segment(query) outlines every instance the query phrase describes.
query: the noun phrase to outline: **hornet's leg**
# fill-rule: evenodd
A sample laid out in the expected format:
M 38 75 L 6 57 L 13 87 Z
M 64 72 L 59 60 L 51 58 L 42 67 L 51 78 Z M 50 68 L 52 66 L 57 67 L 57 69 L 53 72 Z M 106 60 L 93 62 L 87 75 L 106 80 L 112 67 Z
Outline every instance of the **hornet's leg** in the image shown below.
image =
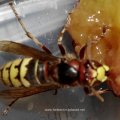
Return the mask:
M 35 42 L 36 46 L 37 44 L 42 50 L 43 48 L 43 52 L 44 51 L 47 53 L 51 54 L 51 51 L 44 45 L 31 33 L 27 30 L 25 25 L 18 14 L 13 3 L 14 2 L 10 2 L 9 4 L 12 10 L 15 15 L 17 20 L 20 24 L 22 28 L 28 37 Z
M 53 95 L 57 95 L 58 91 L 58 89 L 55 89 Z
M 87 95 L 91 96 L 95 96 L 102 102 L 104 102 L 104 98 L 100 95 L 106 93 L 110 90 L 107 89 L 103 90 L 96 90 L 92 87 L 88 88 L 90 87 L 84 87 L 84 90 Z
M 71 11 L 68 15 L 67 20 L 67 22 L 64 26 L 61 32 L 60 33 L 60 34 L 57 41 L 58 41 L 58 46 L 60 50 L 60 51 L 63 56 L 67 54 L 67 53 L 63 44 L 62 43 L 64 33 L 67 31 L 67 27 L 70 23 L 70 17 Z
M 104 94 L 110 92 L 111 92 L 113 91 L 108 89 L 102 90 L 101 89 L 96 91 L 98 94 Z M 87 94 L 90 96 L 94 96 L 94 94 L 92 93 Z
M 17 98 L 12 101 L 10 103 L 2 112 L 1 115 L 7 115 L 7 114 L 11 108 L 14 103 L 15 105 L 15 102 L 20 98 Z
M 77 56 L 76 55 L 72 53 L 68 53 L 65 48 L 65 47 L 62 42 L 63 40 L 64 33 L 67 31 L 67 26 L 69 25 L 70 21 L 70 14 L 72 13 L 69 13 L 67 18 L 67 22 L 64 26 L 61 32 L 60 33 L 60 34 L 57 41 L 60 52 L 64 59 L 65 58 L 67 60 L 77 59 L 76 58 Z
M 66 51 L 62 43 L 64 32 L 65 34 L 66 28 L 64 27 L 60 33 L 60 34 L 57 41 L 58 41 L 58 46 L 60 51 L 63 56 L 66 54 Z

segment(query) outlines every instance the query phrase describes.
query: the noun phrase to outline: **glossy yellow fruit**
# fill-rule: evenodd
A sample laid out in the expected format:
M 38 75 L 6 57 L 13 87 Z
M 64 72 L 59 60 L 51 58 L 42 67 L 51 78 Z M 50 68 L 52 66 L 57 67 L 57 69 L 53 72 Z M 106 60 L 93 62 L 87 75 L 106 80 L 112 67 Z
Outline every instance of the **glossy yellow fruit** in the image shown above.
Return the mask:
M 88 45 L 86 55 L 88 58 L 89 59 L 93 59 L 103 64 L 103 63 L 107 64 L 110 68 L 110 85 L 113 89 L 115 93 L 115 94 L 120 95 L 120 48 L 120 4 L 120 0 L 114 1 L 116 0 L 80 0 L 80 2 L 77 6 L 73 11 L 73 12 L 70 16 L 70 21 L 67 27 L 68 32 L 69 32 L 72 37 L 74 41 L 79 47 L 79 48 L 85 45 L 86 44 Z M 79 53 L 79 49 L 77 49 L 78 51 Z

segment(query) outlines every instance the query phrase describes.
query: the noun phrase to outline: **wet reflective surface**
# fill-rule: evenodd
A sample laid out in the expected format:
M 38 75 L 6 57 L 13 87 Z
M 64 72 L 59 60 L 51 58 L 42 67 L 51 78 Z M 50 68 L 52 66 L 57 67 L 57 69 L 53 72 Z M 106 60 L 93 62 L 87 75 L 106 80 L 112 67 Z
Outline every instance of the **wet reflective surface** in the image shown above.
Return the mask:
M 120 9 L 118 5 L 118 4 L 120 1 L 116 2 L 114 0 L 108 1 L 110 0 L 102 1 L 104 0 L 99 1 L 99 0 L 94 1 L 94 0 L 88 2 L 87 0 L 81 0 L 77 7 L 71 15 L 70 18 L 70 23 L 68 26 L 68 30 L 71 35 L 76 43 L 77 44 L 80 46 L 84 46 L 86 43 L 88 46 L 88 47 L 86 55 L 88 59 L 93 59 L 98 61 L 99 62 L 109 65 L 110 69 L 110 75 L 109 86 L 111 87 L 115 94 L 119 96 L 120 94 L 120 68 L 119 70 L 120 62 L 119 64 L 120 58 L 120 34 L 119 36 L 120 31 L 120 27 L 119 22 L 120 22 L 119 15 Z
M 3 117 L 0 118 L 3 120 L 14 120 L 18 119 L 27 120 L 25 119 L 34 120 L 39 120 L 37 119 L 44 120 L 87 120 L 111 120 L 116 119 L 114 120 L 119 120 L 120 117 L 119 114 L 120 99 L 113 96 L 112 94 L 108 93 L 104 95 L 105 101 L 104 103 L 101 103 L 97 98 L 93 97 L 89 97 L 85 95 L 82 89 L 83 88 L 71 88 L 67 89 L 62 89 L 58 90 L 58 94 L 57 95 L 53 95 L 54 91 L 51 91 L 22 99 L 21 99 L 13 106 L 11 111 L 9 112 L 7 116 Z M 16 5 L 17 9 L 21 16 L 30 32 L 31 32 L 40 39 L 42 43 L 43 43 L 52 51 L 54 55 L 58 55 L 60 54 L 57 46 L 57 39 L 58 35 L 64 24 L 66 20 L 67 14 L 72 8 L 75 2 L 74 0 L 52 0 L 54 1 L 48 0 L 28 0 L 30 1 L 20 2 L 20 3 Z M 6 5 L 2 6 L 1 5 L 0 12 L 1 10 L 0 19 L 0 39 L 3 40 L 11 40 L 24 43 L 25 44 L 35 47 L 39 49 L 33 42 L 26 37 L 23 31 L 18 23 L 15 18 L 14 15 L 10 9 L 10 7 Z M 16 56 L 11 54 L 1 53 L 0 56 L 0 64 L 6 63 L 8 61 L 16 58 L 21 56 Z M 1 110 L 11 101 L 7 100 L 1 99 L 0 106 L 0 110 Z M 64 38 L 64 40 L 66 44 L 70 43 L 70 39 L 68 38 Z M 90 21 L 93 18 L 89 18 Z

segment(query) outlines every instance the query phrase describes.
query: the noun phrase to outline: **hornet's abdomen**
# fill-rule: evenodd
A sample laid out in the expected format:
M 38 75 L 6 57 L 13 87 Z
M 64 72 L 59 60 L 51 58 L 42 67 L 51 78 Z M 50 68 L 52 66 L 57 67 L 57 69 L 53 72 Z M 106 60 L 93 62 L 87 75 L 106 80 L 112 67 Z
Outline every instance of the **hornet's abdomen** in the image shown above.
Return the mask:
M 22 59 L 17 59 L 13 61 L 7 63 L 2 67 L 0 71 L 1 73 L 1 79 L 5 85 L 13 87 L 22 87 L 20 86 L 27 87 L 31 87 L 29 86 L 37 84 L 39 83 L 38 76 L 39 65 L 39 61 L 31 58 L 24 58 Z

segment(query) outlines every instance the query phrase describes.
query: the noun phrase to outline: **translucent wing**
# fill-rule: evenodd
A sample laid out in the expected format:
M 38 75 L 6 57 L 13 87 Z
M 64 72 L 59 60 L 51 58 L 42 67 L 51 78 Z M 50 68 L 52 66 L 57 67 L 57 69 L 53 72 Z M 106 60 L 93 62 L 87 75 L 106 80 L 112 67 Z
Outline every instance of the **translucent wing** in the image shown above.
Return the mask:
M 49 60 L 50 61 L 57 61 L 58 59 L 58 58 L 49 54 L 43 52 L 31 47 L 24 45 L 23 44 L 10 41 L 0 41 L 0 51 L 8 52 L 13 53 L 18 55 L 22 55 L 32 57 L 36 59 L 39 59 L 41 61 Z
M 44 85 L 35 86 L 27 88 L 16 88 L 4 90 L 0 91 L 0 95 L 1 97 L 10 98 L 16 98 L 14 99 L 18 98 L 21 98 L 29 96 L 40 93 L 45 92 L 51 90 L 55 90 L 61 87 L 60 84 L 42 84 Z

